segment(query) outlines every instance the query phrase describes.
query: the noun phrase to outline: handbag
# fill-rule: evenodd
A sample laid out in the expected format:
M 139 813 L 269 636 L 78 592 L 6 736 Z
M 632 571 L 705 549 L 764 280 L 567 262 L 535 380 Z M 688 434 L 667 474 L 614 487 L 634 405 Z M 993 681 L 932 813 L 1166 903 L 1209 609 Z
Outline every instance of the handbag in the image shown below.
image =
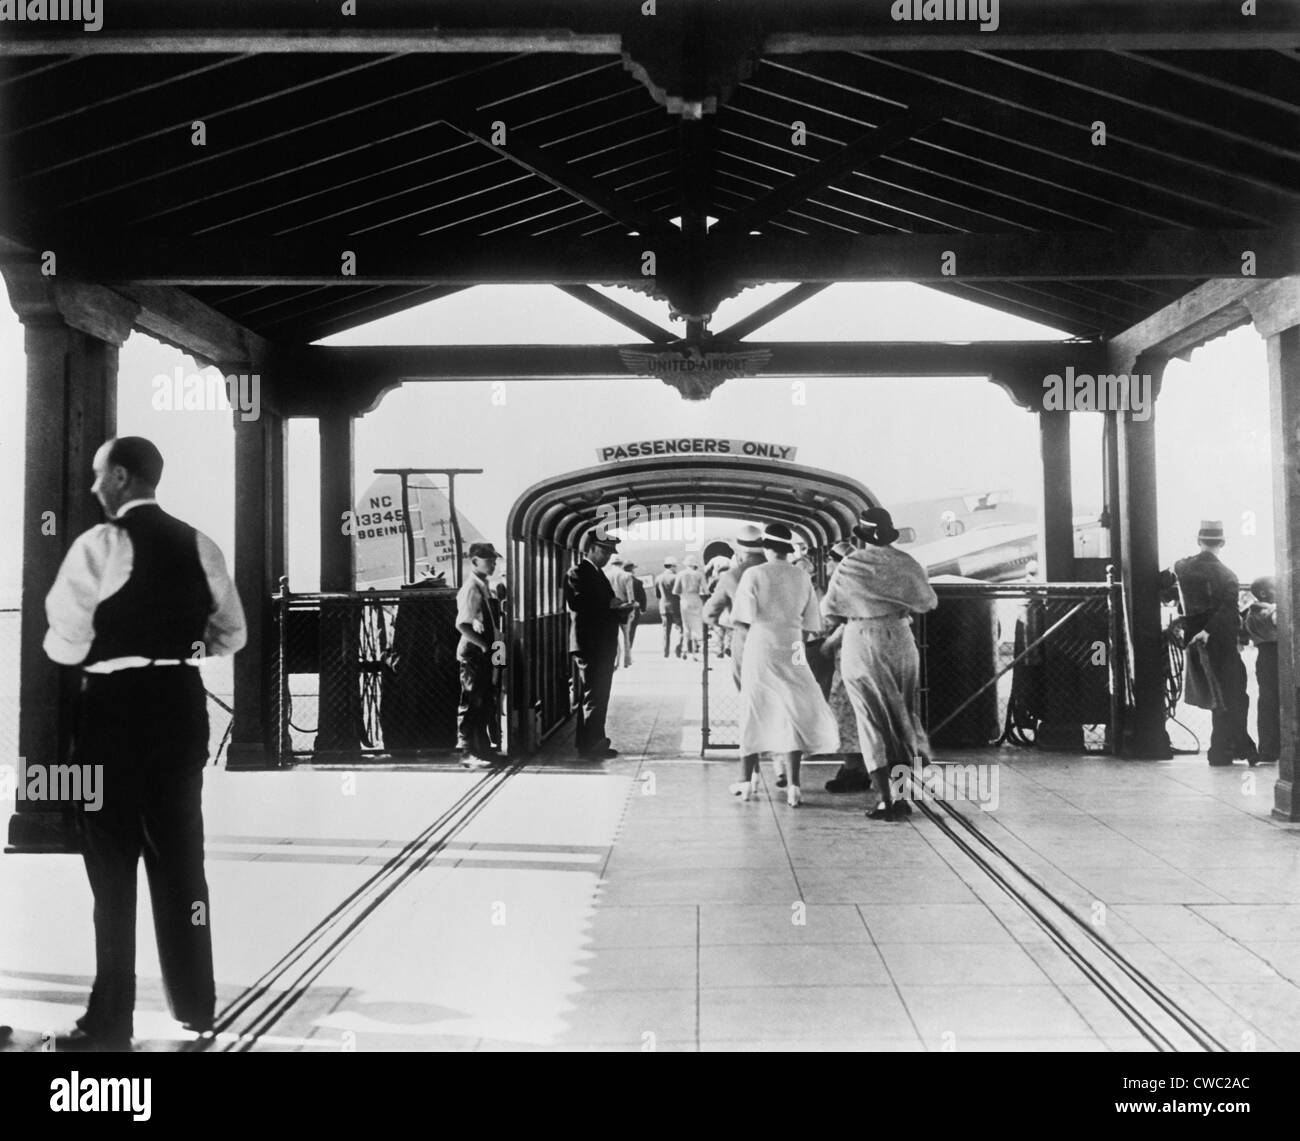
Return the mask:
M 1227 706 L 1219 681 L 1211 667 L 1208 650 L 1202 641 L 1189 645 L 1186 659 L 1184 681 L 1184 699 L 1187 704 L 1216 712 L 1226 711 Z

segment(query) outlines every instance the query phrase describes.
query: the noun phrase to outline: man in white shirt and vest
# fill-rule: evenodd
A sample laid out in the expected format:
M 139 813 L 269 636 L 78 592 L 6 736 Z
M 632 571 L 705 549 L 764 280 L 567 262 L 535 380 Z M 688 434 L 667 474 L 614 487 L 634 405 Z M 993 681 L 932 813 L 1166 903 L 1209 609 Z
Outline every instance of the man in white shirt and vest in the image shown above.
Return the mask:
M 56 1050 L 131 1049 L 135 998 L 136 873 L 142 856 L 148 878 L 164 989 L 173 1016 L 199 1035 L 212 1030 L 215 1001 L 208 891 L 204 871 L 201 793 L 210 739 L 204 687 L 198 665 L 204 656 L 234 654 L 246 641 L 244 612 L 220 551 L 208 537 L 163 511 L 154 498 L 164 463 L 155 445 L 140 436 L 108 440 L 95 454 L 93 492 L 110 520 L 82 534 L 72 543 L 45 602 L 49 628 L 43 646 L 51 660 L 82 672 L 73 750 L 77 763 L 102 766 L 102 805 L 79 813 L 83 855 L 94 899 L 96 975 L 87 1010 L 71 1033 L 56 1038 Z

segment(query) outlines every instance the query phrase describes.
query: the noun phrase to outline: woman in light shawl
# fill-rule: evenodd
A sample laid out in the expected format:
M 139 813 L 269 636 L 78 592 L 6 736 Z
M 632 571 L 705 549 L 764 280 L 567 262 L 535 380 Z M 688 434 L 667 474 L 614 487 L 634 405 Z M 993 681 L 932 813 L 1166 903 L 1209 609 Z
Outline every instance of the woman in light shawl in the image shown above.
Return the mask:
M 916 757 L 929 757 L 929 742 L 920 715 L 920 661 L 911 630 L 911 614 L 934 610 L 938 600 L 919 562 L 891 545 L 899 536 L 886 509 L 873 507 L 862 514 L 853 534 L 864 544 L 839 563 L 821 606 L 826 617 L 846 624 L 841 655 L 841 674 L 857 719 L 861 751 L 881 803 L 869 815 L 876 819 L 897 820 L 911 814 L 906 800 L 893 801 L 889 776 L 894 765 L 911 767 Z
M 772 753 L 785 762 L 788 775 L 787 802 L 792 808 L 801 804 L 800 763 L 803 755 L 834 752 L 839 742 L 834 720 L 804 654 L 806 635 L 818 633 L 822 625 L 810 576 L 787 561 L 794 550 L 790 528 L 777 523 L 767 527 L 762 538 L 767 562 L 747 569 L 740 578 L 732 606 L 732 622 L 746 633 L 740 650 L 740 744 L 742 756 L 742 780 L 730 787 L 733 794 L 747 801 L 754 795 L 760 753 Z

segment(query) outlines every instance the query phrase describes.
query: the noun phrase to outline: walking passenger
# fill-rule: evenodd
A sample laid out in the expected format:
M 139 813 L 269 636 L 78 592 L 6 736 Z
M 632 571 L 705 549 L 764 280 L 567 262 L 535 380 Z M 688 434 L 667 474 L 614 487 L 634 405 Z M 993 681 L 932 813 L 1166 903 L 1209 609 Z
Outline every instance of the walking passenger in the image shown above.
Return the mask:
M 635 601 L 635 591 L 632 577 L 625 568 L 622 556 L 614 555 L 604 571 L 618 600 L 630 606 L 618 630 L 622 648 L 615 656 L 615 668 L 631 666 L 631 636 L 628 623 L 633 621 L 636 613 Z
M 846 625 L 841 652 L 841 675 L 856 716 L 861 752 L 881 802 L 869 815 L 876 819 L 895 820 L 911 814 L 906 800 L 894 801 L 890 785 L 891 771 L 896 764 L 910 768 L 916 758 L 929 758 L 929 742 L 920 715 L 920 657 L 911 632 L 911 613 L 927 612 L 937 606 L 937 598 L 919 562 L 890 545 L 899 537 L 888 511 L 873 507 L 862 513 L 853 534 L 863 545 L 848 555 L 835 570 L 822 605 L 824 615 Z
M 644 585 L 636 574 L 636 563 L 629 562 L 624 564 L 624 569 L 628 574 L 636 608 L 630 612 L 624 626 L 625 635 L 628 657 L 627 665 L 631 665 L 631 652 L 640 616 L 647 610 L 647 597 Z
M 788 775 L 787 803 L 793 808 L 801 804 L 800 763 L 804 754 L 834 752 L 838 741 L 835 723 L 808 664 L 804 649 L 806 635 L 819 633 L 822 625 L 810 577 L 787 561 L 794 550 L 790 528 L 778 523 L 767 527 L 762 535 L 767 563 L 747 569 L 740 578 L 731 610 L 735 630 L 744 632 L 742 646 L 736 657 L 740 672 L 740 742 L 742 754 L 742 778 L 730 791 L 744 800 L 752 799 L 756 791 L 760 753 L 774 753 L 785 765 Z
M 736 552 L 730 568 L 719 575 L 714 588 L 703 608 L 702 619 L 708 625 L 730 633 L 730 648 L 732 656 L 732 678 L 738 690 L 740 685 L 739 661 L 744 632 L 736 632 L 732 618 L 732 610 L 735 594 L 742 576 L 751 567 L 762 565 L 765 561 L 761 530 L 757 526 L 747 524 L 741 528 L 735 540 Z
M 677 559 L 669 557 L 664 559 L 664 571 L 654 579 L 654 588 L 658 601 L 663 637 L 663 658 L 669 658 L 673 627 L 677 629 L 677 645 L 672 651 L 675 657 L 682 657 L 683 629 L 681 619 L 680 603 L 674 589 L 677 573 Z
M 842 646 L 845 624 L 828 619 L 830 627 L 821 645 L 821 652 L 833 663 L 829 686 L 828 703 L 835 717 L 840 736 L 840 752 L 845 758 L 835 776 L 825 784 L 826 790 L 833 793 L 864 792 L 872 786 L 861 751 L 856 716 L 842 677 Z M 852 544 L 842 541 L 834 544 L 828 553 L 832 575 L 834 570 L 853 549 Z
M 699 570 L 699 559 L 694 555 L 687 555 L 681 572 L 677 575 L 673 590 L 680 604 L 686 651 L 696 661 L 703 645 L 703 621 L 702 617 L 705 582 L 703 573 Z

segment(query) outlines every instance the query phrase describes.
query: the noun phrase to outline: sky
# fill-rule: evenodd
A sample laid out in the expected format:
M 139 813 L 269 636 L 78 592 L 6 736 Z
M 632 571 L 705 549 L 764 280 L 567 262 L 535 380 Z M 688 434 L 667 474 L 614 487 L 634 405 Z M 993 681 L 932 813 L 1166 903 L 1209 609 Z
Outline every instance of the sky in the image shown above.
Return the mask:
M 404 385 L 357 423 L 355 483 L 359 497 L 379 466 L 482 467 L 485 474 L 458 480 L 457 504 L 491 541 L 502 543 L 509 508 L 525 489 L 542 478 L 595 464 L 598 447 L 641 439 L 700 434 L 794 445 L 800 462 L 857 477 L 884 503 L 1006 487 L 1028 504 L 1041 501 L 1036 418 L 983 378 L 815 380 L 806 383 L 806 403 L 795 403 L 789 379 L 765 377 L 728 380 L 706 402 L 688 402 L 660 380 L 627 377 L 609 381 L 513 382 L 495 393 L 490 383 Z M 1157 462 L 1162 564 L 1191 552 L 1200 519 L 1223 518 L 1231 540 L 1225 559 L 1244 580 L 1273 569 L 1266 360 L 1262 340 L 1248 327 L 1213 342 L 1168 369 L 1157 409 Z M 191 359 L 137 332 L 119 354 L 119 432 L 154 438 L 170 463 L 159 492 L 162 503 L 233 552 L 233 433 L 229 410 L 159 410 L 157 378 L 198 372 Z M 633 343 L 636 335 L 572 298 L 546 286 L 486 286 L 468 290 L 327 340 L 325 344 Z M 916 285 L 836 285 L 760 330 L 753 340 L 891 340 L 1058 339 L 1060 333 Z M 0 418 L 1 528 L 21 533 L 25 370 L 21 327 L 5 301 L 0 303 L 0 369 L 9 414 Z M 317 586 L 318 461 L 314 420 L 290 424 L 290 579 L 295 591 Z M 1072 417 L 1076 511 L 1099 507 L 1101 460 L 1099 415 Z M 787 287 L 755 288 L 724 304 L 711 326 L 718 331 Z M 0 554 L 0 605 L 16 605 L 21 578 L 20 547 L 15 541 Z M 668 326 L 667 306 L 629 291 L 610 289 L 608 295 Z

